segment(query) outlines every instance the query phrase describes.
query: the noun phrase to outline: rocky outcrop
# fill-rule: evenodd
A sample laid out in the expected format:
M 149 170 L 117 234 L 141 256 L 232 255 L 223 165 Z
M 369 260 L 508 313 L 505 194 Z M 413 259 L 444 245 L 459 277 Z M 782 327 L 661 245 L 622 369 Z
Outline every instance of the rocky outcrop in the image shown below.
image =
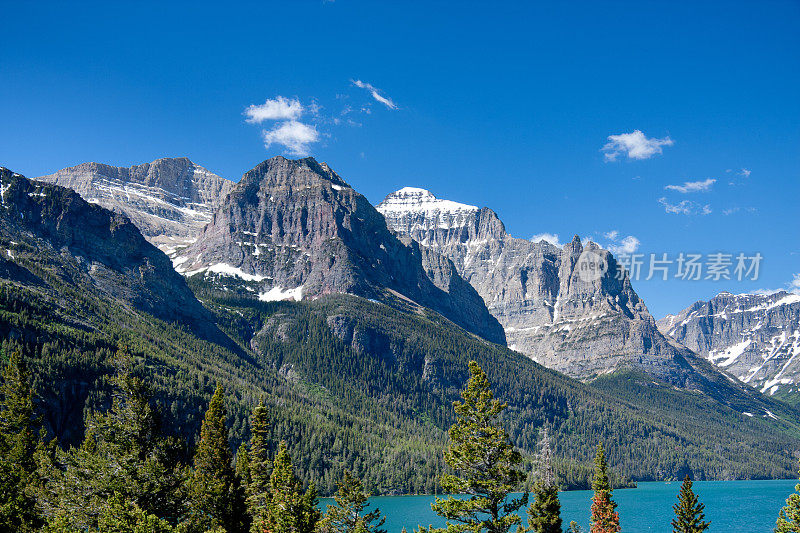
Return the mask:
M 251 295 L 265 301 L 312 298 L 324 294 L 347 293 L 383 301 L 389 299 L 436 311 L 464 328 L 493 342 L 504 343 L 505 337 L 499 323 L 490 315 L 476 290 L 459 278 L 450 260 L 423 249 L 413 240 L 402 241 L 388 229 L 384 219 L 367 200 L 327 166 L 309 158 L 294 161 L 277 157 L 262 163 L 247 173 L 230 193 L 197 240 L 173 259 L 177 270 L 188 276 L 199 274 L 214 281 L 219 288 Z
M 47 291 L 53 275 L 59 282 L 52 295 L 56 300 L 64 298 L 63 287 L 68 286 L 79 294 L 98 293 L 120 304 L 170 322 L 176 321 L 206 333 L 217 330 L 210 315 L 195 298 L 182 277 L 175 272 L 166 256 L 145 240 L 135 225 L 124 215 L 87 202 L 70 189 L 29 180 L 4 168 L 0 169 L 0 276 L 14 283 Z
M 706 358 L 718 367 L 736 376 L 741 380 L 769 394 L 794 392 L 800 379 L 800 295 L 780 291 L 772 294 L 744 294 L 736 295 L 726 292 L 721 293 L 708 301 L 699 301 L 675 315 L 670 315 L 658 321 L 658 327 L 666 335 Z
M 484 300 L 489 310 L 504 327 L 509 347 L 526 354 L 544 365 L 577 377 L 588 378 L 626 366 L 642 367 L 650 373 L 668 377 L 681 372 L 675 359 L 688 352 L 662 336 L 645 305 L 633 289 L 626 273 L 618 277 L 617 263 L 611 254 L 590 241 L 584 246 L 577 236 L 561 249 L 545 241 L 533 242 L 508 235 L 501 221 L 492 210 L 436 198 L 427 190 L 408 187 L 391 194 L 377 206 L 393 230 L 418 242 L 421 246 L 451 259 L 459 275 L 474 287 Z M 596 258 L 606 271 L 595 275 L 583 275 L 581 268 L 587 266 L 585 258 Z
M 212 214 L 233 186 L 233 182 L 216 175 L 186 158 L 162 158 L 153 162 L 126 168 L 97 163 L 86 163 L 61 170 L 53 174 L 41 177 L 37 180 L 73 189 L 88 201 L 117 212 L 125 213 L 148 240 L 169 254 L 193 241 L 210 220 Z

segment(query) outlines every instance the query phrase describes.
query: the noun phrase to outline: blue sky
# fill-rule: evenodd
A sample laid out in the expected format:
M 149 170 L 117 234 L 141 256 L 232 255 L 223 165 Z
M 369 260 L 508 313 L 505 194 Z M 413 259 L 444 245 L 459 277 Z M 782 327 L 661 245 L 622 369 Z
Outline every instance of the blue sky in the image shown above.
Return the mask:
M 423 186 L 441 197 L 495 209 L 513 235 L 557 234 L 563 243 L 575 234 L 639 253 L 763 254 L 758 281 L 638 281 L 633 284 L 657 317 L 724 290 L 737 292 L 788 287 L 800 270 L 800 31 L 800 2 L 580 2 L 558 3 L 410 2 L 399 3 L 338 0 L 240 4 L 168 3 L 3 3 L 4 33 L 0 50 L 0 117 L 0 164 L 31 177 L 90 160 L 125 166 L 168 156 L 185 156 L 232 180 L 271 155 L 306 152 L 328 163 L 374 203 L 401 186 Z M 281 117 L 249 123 L 246 108 L 268 104 L 250 118 Z M 618 136 L 613 162 L 602 148 Z

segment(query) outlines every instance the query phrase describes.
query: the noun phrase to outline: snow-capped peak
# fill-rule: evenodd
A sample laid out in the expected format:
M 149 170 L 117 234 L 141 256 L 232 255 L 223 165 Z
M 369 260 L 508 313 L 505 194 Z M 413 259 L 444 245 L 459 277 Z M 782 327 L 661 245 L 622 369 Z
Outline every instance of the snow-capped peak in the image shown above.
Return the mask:
M 376 208 L 384 214 L 388 212 L 424 212 L 428 213 L 436 211 L 441 212 L 445 212 L 478 211 L 478 207 L 448 200 L 438 199 L 429 191 L 425 189 L 413 187 L 404 187 L 397 191 L 388 195 Z

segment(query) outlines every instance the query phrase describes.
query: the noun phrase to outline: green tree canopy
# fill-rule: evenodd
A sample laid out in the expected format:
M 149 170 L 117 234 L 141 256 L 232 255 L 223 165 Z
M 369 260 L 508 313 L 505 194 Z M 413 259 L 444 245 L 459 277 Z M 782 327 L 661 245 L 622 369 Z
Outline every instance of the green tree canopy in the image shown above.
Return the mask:
M 558 496 L 558 485 L 552 463 L 552 451 L 548 429 L 544 426 L 541 431 L 541 435 L 536 460 L 536 479 L 533 490 L 534 500 L 528 509 L 528 527 L 519 533 L 562 533 L 562 520 L 560 514 L 560 502 Z
M 364 514 L 365 508 L 369 506 L 368 501 L 368 495 L 363 489 L 361 481 L 357 478 L 353 477 L 349 471 L 345 471 L 342 479 L 338 485 L 338 491 L 334 497 L 335 505 L 328 505 L 324 518 L 321 520 L 319 530 L 323 533 L 387 533 L 382 527 L 385 521 L 378 508 Z
M 800 484 L 795 485 L 795 492 L 791 494 L 787 500 L 785 505 L 780 511 L 775 530 L 775 533 L 796 533 L 800 532 Z
M 434 531 L 456 533 L 464 531 L 496 533 L 506 533 L 511 526 L 520 524 L 522 519 L 515 513 L 527 504 L 529 494 L 525 493 L 519 498 L 508 500 L 508 496 L 519 488 L 526 477 L 518 467 L 522 461 L 521 454 L 514 447 L 500 422 L 500 415 L 508 405 L 494 398 L 486 374 L 475 361 L 469 361 L 469 369 L 471 375 L 462 394 L 463 401 L 454 403 L 457 420 L 449 430 L 451 443 L 445 453 L 445 460 L 454 473 L 441 475 L 441 484 L 445 492 L 469 497 L 437 498 L 432 507 L 435 512 L 448 520 L 448 527 Z
M 701 533 L 707 530 L 710 526 L 710 522 L 704 521 L 704 504 L 700 503 L 698 498 L 692 488 L 692 481 L 687 474 L 681 487 L 678 497 L 678 502 L 672 506 L 676 516 L 671 522 L 674 533 Z

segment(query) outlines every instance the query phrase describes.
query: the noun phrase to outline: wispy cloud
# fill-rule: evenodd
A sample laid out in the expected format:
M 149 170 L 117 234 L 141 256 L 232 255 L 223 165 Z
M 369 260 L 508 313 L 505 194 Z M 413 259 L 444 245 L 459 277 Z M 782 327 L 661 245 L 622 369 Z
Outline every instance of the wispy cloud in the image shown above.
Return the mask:
M 667 185 L 664 189 L 677 191 L 681 193 L 704 192 L 709 191 L 717 180 L 712 178 L 710 178 L 700 181 L 686 182 L 682 185 Z
M 269 130 L 263 130 L 262 134 L 266 149 L 274 144 L 283 145 L 292 156 L 303 157 L 310 154 L 310 145 L 319 141 L 319 134 L 315 127 L 296 121 L 293 120 L 289 121 L 277 123 Z
M 545 241 L 553 245 L 558 247 L 562 247 L 563 245 L 559 240 L 558 234 L 546 233 L 541 233 L 533 236 L 530 240 L 533 242 L 538 242 Z
M 790 290 L 795 293 L 800 293 L 800 273 L 793 274 L 793 278 L 789 285 Z
M 602 234 L 609 242 L 604 247 L 615 255 L 626 254 L 631 254 L 635 252 L 639 249 L 641 243 L 639 239 L 632 235 L 621 237 L 620 232 L 616 230 L 612 230 Z
M 684 200 L 676 204 L 669 203 L 666 198 L 662 197 L 657 200 L 664 208 L 666 213 L 688 215 L 708 215 L 712 213 L 711 206 L 708 204 L 702 205 L 696 202 Z
M 737 173 L 740 175 L 748 179 L 751 174 L 751 170 L 744 168 L 743 168 Z
M 630 133 L 625 133 L 607 136 L 608 141 L 601 150 L 604 154 L 605 160 L 609 162 L 617 161 L 618 157 L 625 154 L 629 159 L 641 160 L 648 159 L 655 155 L 663 153 L 662 147 L 674 145 L 674 141 L 667 136 L 661 139 L 655 138 L 647 138 L 643 132 L 637 129 Z
M 397 111 L 398 107 L 390 97 L 383 96 L 379 90 L 369 83 L 358 80 L 351 80 L 355 86 L 369 91 L 372 97 L 377 101 L 383 104 L 389 109 Z
M 297 120 L 303 113 L 304 109 L 298 99 L 288 99 L 282 96 L 278 96 L 274 99 L 267 99 L 265 103 L 260 105 L 251 105 L 245 109 L 244 113 L 247 117 L 246 122 L 258 124 L 268 120 Z

